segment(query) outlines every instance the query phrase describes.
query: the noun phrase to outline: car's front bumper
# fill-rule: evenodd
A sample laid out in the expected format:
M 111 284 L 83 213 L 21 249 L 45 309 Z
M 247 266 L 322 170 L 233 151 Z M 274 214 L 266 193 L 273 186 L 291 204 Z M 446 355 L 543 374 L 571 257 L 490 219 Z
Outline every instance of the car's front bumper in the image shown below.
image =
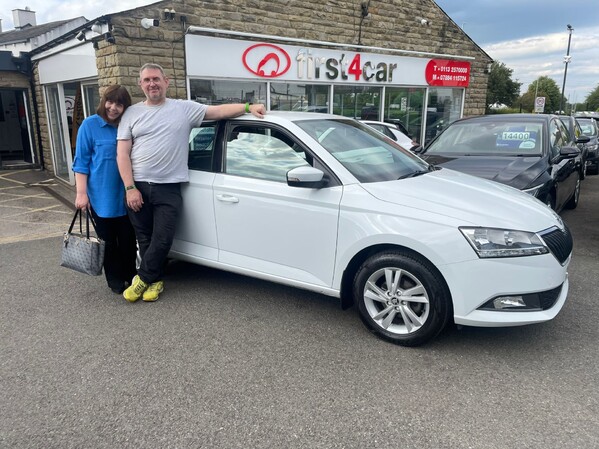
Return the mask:
M 452 294 L 454 309 L 454 320 L 456 324 L 484 327 L 502 327 L 523 325 L 543 322 L 553 319 L 562 308 L 567 298 L 569 287 L 567 271 L 569 259 L 561 266 L 552 254 L 506 259 L 483 259 L 467 262 L 443 268 Z M 545 310 L 523 310 L 511 309 L 495 310 L 481 309 L 485 303 L 499 296 L 513 296 L 544 292 L 561 286 L 561 290 L 554 304 Z

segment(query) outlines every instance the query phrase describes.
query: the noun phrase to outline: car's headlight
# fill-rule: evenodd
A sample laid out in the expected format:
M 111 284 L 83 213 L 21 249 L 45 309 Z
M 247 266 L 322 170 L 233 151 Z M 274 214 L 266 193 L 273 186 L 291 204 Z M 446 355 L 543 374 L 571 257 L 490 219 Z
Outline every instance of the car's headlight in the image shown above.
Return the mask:
M 539 236 L 535 233 L 505 229 L 473 227 L 461 227 L 460 230 L 480 258 L 518 257 L 545 254 L 550 251 Z

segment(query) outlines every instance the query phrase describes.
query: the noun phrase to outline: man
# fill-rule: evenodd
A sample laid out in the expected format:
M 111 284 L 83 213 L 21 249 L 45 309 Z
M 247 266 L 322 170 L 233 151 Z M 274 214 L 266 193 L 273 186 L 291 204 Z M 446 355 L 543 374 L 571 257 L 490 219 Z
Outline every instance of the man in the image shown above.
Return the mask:
M 146 97 L 145 101 L 129 107 L 123 115 L 118 129 L 117 160 L 119 171 L 125 187 L 130 219 L 135 230 L 141 256 L 141 264 L 131 284 L 122 294 L 128 302 L 135 302 L 141 297 L 146 301 L 156 301 L 163 290 L 162 270 L 173 240 L 182 203 L 180 184 L 188 181 L 188 140 L 191 129 L 199 126 L 204 119 L 215 120 L 235 117 L 250 112 L 256 117 L 263 118 L 266 110 L 263 104 L 228 104 L 209 106 L 187 100 L 174 100 L 166 97 L 169 81 L 160 65 L 149 63 L 141 67 L 139 84 Z

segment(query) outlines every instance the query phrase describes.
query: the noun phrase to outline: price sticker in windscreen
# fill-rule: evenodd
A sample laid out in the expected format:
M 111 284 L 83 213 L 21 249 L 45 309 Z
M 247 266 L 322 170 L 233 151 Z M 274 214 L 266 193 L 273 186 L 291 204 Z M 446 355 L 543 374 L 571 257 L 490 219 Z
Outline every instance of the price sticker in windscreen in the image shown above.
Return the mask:
M 507 132 L 503 132 L 501 136 L 501 140 L 508 141 L 522 141 L 530 139 L 530 134 L 529 132 L 517 131 L 505 131 Z

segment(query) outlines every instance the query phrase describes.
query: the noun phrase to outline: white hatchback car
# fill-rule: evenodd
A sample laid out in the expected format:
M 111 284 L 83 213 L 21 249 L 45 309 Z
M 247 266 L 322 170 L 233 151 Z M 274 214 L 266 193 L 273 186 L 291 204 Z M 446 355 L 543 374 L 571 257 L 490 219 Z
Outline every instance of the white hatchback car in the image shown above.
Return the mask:
M 225 121 L 207 122 L 190 135 L 189 183 L 183 186 L 184 209 L 171 253 L 171 257 L 301 288 L 340 298 L 344 307 L 355 305 L 364 323 L 378 336 L 405 346 L 419 345 L 436 336 L 451 321 L 461 325 L 482 326 L 511 326 L 542 322 L 554 318 L 565 303 L 568 291 L 567 269 L 572 251 L 572 237 L 559 216 L 533 197 L 506 186 L 446 169 L 438 170 L 388 140 L 379 133 L 353 119 L 323 114 L 272 112 L 261 120 L 249 115 Z
M 366 124 L 371 127 L 384 134 L 388 137 L 395 141 L 403 148 L 409 150 L 419 145 L 418 143 L 402 132 L 394 124 L 385 122 L 369 120 L 360 120 L 361 122 Z

